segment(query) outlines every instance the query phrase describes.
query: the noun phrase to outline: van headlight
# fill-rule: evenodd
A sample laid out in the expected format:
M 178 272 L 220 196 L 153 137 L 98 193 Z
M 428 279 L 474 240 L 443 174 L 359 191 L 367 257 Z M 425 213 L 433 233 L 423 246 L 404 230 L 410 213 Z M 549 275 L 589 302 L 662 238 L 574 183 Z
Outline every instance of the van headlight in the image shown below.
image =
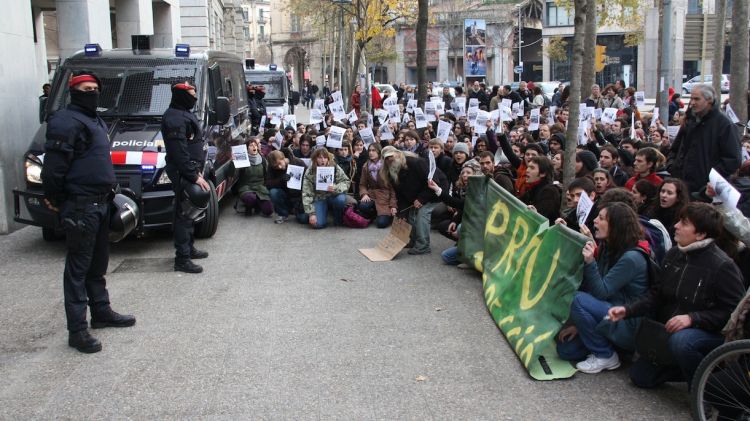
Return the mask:
M 164 170 L 163 169 L 158 179 L 156 184 L 159 185 L 171 184 L 171 181 L 167 174 L 168 173 Z
M 25 169 L 26 179 L 28 183 L 35 184 L 42 184 L 41 174 L 42 170 L 42 163 L 40 159 L 34 155 L 30 154 L 26 157 L 25 164 Z

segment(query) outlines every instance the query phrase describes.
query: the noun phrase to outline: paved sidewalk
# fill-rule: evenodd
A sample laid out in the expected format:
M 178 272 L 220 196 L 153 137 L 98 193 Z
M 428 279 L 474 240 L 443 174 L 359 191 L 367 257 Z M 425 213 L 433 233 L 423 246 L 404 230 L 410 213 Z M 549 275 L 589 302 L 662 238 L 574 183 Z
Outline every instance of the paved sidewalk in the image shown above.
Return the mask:
M 392 262 L 370 263 L 356 248 L 373 246 L 386 232 L 373 227 L 363 230 L 336 228 L 315 231 L 291 222 L 278 226 L 269 219 L 236 215 L 228 202 L 223 204 L 219 229 L 215 237 L 197 244 L 212 253 L 199 276 L 170 272 L 172 248 L 170 233 L 155 233 L 143 240 L 128 240 L 113 247 L 108 283 L 115 310 L 135 314 L 139 320 L 133 328 L 95 330 L 105 349 L 98 354 L 84 355 L 67 346 L 62 296 L 63 243 L 45 243 L 38 228 L 28 228 L 0 238 L 0 419 L 163 419 L 398 420 L 402 419 L 573 420 L 667 420 L 690 419 L 685 385 L 672 385 L 651 392 L 632 388 L 623 369 L 594 376 L 579 374 L 566 381 L 538 382 L 530 379 L 485 310 L 479 274 L 442 265 L 438 252 L 451 244 L 433 232 L 433 255 L 410 256 L 403 252 Z

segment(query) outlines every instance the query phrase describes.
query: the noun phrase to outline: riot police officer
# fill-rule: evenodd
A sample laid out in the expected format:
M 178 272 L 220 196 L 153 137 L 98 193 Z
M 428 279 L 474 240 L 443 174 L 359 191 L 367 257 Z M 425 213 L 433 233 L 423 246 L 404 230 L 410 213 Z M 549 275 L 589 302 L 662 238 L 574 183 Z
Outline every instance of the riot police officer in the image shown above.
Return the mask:
M 64 300 L 70 346 L 82 352 L 93 353 L 102 350 L 101 342 L 89 334 L 86 318 L 86 305 L 91 309 L 91 328 L 116 327 L 127 327 L 135 324 L 135 316 L 117 314 L 111 309 L 105 278 L 109 256 L 109 246 L 108 239 L 111 192 L 116 181 L 110 155 L 110 147 L 106 125 L 96 112 L 101 84 L 98 78 L 91 72 L 77 72 L 69 81 L 70 105 L 49 117 L 46 135 L 45 156 L 41 177 L 45 196 L 44 203 L 49 209 L 58 212 L 66 235 L 67 251 L 64 275 Z
M 210 187 L 201 174 L 204 163 L 204 142 L 198 120 L 191 111 L 197 101 L 195 88 L 186 82 L 173 85 L 171 89 L 172 97 L 169 107 L 163 115 L 161 129 L 165 141 L 166 157 L 165 169 L 172 183 L 175 194 L 174 231 L 174 243 L 176 251 L 174 270 L 190 273 L 202 273 L 202 267 L 192 262 L 192 259 L 200 259 L 208 257 L 208 252 L 199 250 L 194 247 L 194 221 L 192 216 L 181 204 L 191 190 L 189 185 L 194 184 L 200 187 L 199 191 L 208 192 Z

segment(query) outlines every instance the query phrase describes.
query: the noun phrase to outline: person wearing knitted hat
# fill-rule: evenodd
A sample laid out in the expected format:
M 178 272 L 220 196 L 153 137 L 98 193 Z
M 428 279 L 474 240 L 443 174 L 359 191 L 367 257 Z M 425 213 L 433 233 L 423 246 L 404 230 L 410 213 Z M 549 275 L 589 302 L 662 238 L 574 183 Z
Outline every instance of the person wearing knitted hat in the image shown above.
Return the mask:
M 177 204 L 181 203 L 185 191 L 183 183 L 190 183 L 198 185 L 203 191 L 209 191 L 210 187 L 207 181 L 203 178 L 204 154 L 204 141 L 200 125 L 195 115 L 191 112 L 197 101 L 195 88 L 187 82 L 174 84 L 171 89 L 172 95 L 170 104 L 162 118 L 161 131 L 164 138 L 166 155 L 165 159 L 166 163 L 165 170 L 172 184 Z M 176 205 L 174 211 L 173 232 L 174 230 L 175 257 L 174 270 L 189 273 L 202 273 L 202 267 L 192 262 L 192 259 L 200 259 L 208 257 L 208 253 L 194 248 L 194 220 L 181 211 L 180 206 Z
M 98 77 L 92 72 L 78 72 L 68 81 L 70 104 L 49 117 L 47 126 L 44 162 L 41 174 L 45 207 L 58 214 L 66 235 L 67 252 L 63 277 L 64 295 L 64 305 L 69 335 L 68 344 L 82 353 L 95 353 L 102 349 L 101 342 L 89 334 L 86 316 L 87 305 L 91 310 L 91 328 L 116 327 L 127 327 L 135 324 L 135 316 L 117 314 L 111 308 L 105 279 L 109 258 L 109 227 L 111 192 L 116 181 L 110 154 L 110 145 L 107 126 L 97 114 L 97 106 L 102 85 Z
M 576 155 L 575 174 L 576 178 L 584 177 L 588 177 L 593 179 L 591 175 L 592 171 L 599 167 L 598 161 L 594 153 L 585 149 L 584 151 L 578 151 Z

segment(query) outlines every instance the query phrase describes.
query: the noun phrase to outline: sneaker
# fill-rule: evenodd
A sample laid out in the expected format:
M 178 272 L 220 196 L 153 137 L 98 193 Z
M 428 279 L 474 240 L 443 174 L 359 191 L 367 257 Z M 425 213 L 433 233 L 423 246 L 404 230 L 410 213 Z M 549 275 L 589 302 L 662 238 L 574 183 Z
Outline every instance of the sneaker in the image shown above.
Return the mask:
M 288 217 L 289 216 L 277 216 L 274 221 L 274 223 L 278 224 L 282 224 L 287 221 Z
M 620 361 L 617 353 L 613 352 L 612 356 L 605 358 L 598 358 L 592 354 L 588 356 L 586 360 L 579 362 L 576 366 L 577 370 L 584 373 L 595 374 L 605 370 L 613 370 L 620 367 Z
M 429 248 L 419 250 L 414 248 L 410 248 L 407 253 L 410 255 L 420 255 L 429 254 L 431 253 L 431 249 Z

